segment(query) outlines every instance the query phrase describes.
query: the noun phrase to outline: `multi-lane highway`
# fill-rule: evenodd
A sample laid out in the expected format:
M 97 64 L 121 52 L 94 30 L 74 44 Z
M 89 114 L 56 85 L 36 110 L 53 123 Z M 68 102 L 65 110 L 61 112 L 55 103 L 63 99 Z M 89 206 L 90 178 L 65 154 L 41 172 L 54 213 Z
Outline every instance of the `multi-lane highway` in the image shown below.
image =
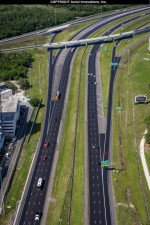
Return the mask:
M 18 224 L 22 225 L 22 224 L 26 225 L 39 224 L 39 221 L 35 222 L 35 217 L 36 211 L 42 212 L 50 174 L 57 138 L 61 117 L 64 101 L 66 88 L 70 66 L 71 61 L 74 53 L 67 49 L 66 50 L 65 59 L 63 59 L 63 67 L 61 71 L 61 76 L 59 86 L 59 90 L 61 94 L 59 101 L 55 101 L 52 112 L 51 118 L 49 118 L 49 112 L 51 104 L 50 105 L 51 88 L 48 89 L 47 108 L 45 119 L 45 126 L 42 141 L 40 146 L 40 150 L 38 155 L 33 174 L 24 205 Z M 101 161 L 103 156 L 104 150 L 104 137 L 100 140 L 99 138 L 97 118 L 96 82 L 95 69 L 95 56 L 98 49 L 100 45 L 95 45 L 91 52 L 89 61 L 88 92 L 88 120 L 89 124 L 88 129 L 89 158 L 89 171 L 90 205 L 90 224 L 111 224 L 111 218 L 110 213 L 108 193 L 107 184 L 107 171 L 102 171 L 100 166 L 97 165 L 96 162 Z M 98 29 L 112 21 L 114 19 L 103 22 L 98 22 L 90 26 L 82 31 L 80 35 L 81 39 L 88 37 L 92 33 Z M 37 190 L 37 182 L 39 177 L 42 177 L 44 180 L 44 184 L 42 190 Z M 45 138 L 49 143 L 48 147 L 44 147 Z M 108 142 L 110 134 L 106 132 L 106 142 Z M 107 130 L 109 129 L 109 125 L 111 121 L 110 118 L 107 122 Z M 51 63 L 50 64 L 51 71 L 50 75 L 52 76 L 52 71 L 53 67 Z M 45 155 L 47 158 L 46 160 L 42 160 Z M 119 27 L 112 29 L 110 33 Z M 107 151 L 109 151 L 109 147 L 106 146 Z M 52 54 L 49 61 L 51 61 Z M 77 39 L 77 36 L 73 37 Z M 112 105 L 111 101 L 109 104 Z M 121 16 L 124 17 L 125 15 Z

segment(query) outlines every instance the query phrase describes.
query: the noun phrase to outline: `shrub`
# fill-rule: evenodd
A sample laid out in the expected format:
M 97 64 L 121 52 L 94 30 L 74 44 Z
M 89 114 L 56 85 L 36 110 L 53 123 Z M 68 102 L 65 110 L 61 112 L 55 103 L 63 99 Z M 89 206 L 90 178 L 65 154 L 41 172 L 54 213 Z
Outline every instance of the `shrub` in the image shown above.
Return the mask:
M 39 105 L 40 101 L 40 99 L 36 98 L 31 98 L 30 103 L 32 106 L 37 107 Z
M 26 89 L 24 90 L 28 89 L 30 85 L 29 84 L 28 80 L 26 79 L 20 78 L 18 84 L 19 82 L 19 84 L 21 88 L 22 89 Z

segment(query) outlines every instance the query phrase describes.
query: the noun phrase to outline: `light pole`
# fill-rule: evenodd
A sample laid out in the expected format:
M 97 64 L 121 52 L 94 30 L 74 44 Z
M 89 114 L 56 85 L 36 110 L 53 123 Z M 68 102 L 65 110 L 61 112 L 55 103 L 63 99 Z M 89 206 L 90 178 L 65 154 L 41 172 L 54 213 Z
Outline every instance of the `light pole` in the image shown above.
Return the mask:
M 40 74 L 40 63 L 39 66 L 39 81 L 40 93 L 41 91 L 41 87 Z
M 127 126 L 127 116 L 128 104 L 128 93 L 130 92 L 126 91 L 127 96 L 126 103 L 126 128 Z
M 56 8 L 55 10 L 55 27 L 56 25 Z
M 30 98 L 31 96 L 31 74 L 29 70 L 30 82 Z
M 129 49 L 128 51 L 128 77 L 129 75 Z
M 2 197 L 3 211 L 4 215 L 5 213 L 4 206 L 4 202 L 3 198 L 4 198 L 3 194 L 2 181 L 2 174 L 1 170 L 2 172 L 2 167 L 0 167 L 0 171 L 1 181 L 1 191 Z

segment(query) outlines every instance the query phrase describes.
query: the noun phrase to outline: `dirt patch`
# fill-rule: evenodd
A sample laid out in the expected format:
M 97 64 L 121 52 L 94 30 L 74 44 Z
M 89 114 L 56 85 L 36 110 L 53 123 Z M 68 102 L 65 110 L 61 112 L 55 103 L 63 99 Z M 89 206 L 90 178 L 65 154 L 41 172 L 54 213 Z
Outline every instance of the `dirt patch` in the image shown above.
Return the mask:
M 55 204 L 55 206 L 57 202 L 57 198 L 55 198 L 51 197 L 50 199 L 50 203 Z
M 137 225 L 141 225 L 141 224 L 138 217 L 133 205 L 132 202 L 131 192 L 129 188 L 127 188 L 126 191 L 126 195 L 128 202 L 129 200 L 130 206 L 130 211 L 132 215 L 133 221 L 136 222 Z
M 145 147 L 146 150 L 150 150 L 150 144 L 146 144 Z

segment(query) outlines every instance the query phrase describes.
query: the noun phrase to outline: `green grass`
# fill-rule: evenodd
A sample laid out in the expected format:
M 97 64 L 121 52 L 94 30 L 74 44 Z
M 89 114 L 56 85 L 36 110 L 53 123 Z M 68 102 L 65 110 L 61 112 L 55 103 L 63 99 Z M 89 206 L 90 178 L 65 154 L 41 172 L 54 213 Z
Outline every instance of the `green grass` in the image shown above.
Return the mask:
M 145 149 L 145 153 L 144 151 L 146 161 L 148 168 L 149 173 L 150 171 L 150 151 Z
M 23 38 L 18 39 L 8 42 L 7 42 L 0 44 L 0 50 L 7 49 L 16 48 L 28 46 L 37 45 L 49 43 L 49 39 L 50 40 L 52 36 L 50 34 L 50 36 L 34 35 L 36 36 L 31 36 Z
M 79 108 L 78 117 L 77 133 L 76 146 L 75 164 L 74 175 L 73 192 L 72 201 L 71 220 L 71 224 L 74 225 L 79 224 L 84 225 L 84 203 L 85 205 L 84 190 L 85 185 L 84 180 L 85 180 L 84 165 L 84 159 L 85 139 L 85 128 L 84 124 L 85 118 L 85 93 L 86 73 L 86 61 L 90 48 L 90 46 L 86 51 L 83 58 L 81 75 L 80 92 Z M 78 54 L 82 56 L 84 49 L 80 49 Z
M 5 215 L 0 216 L 0 223 L 1 225 L 5 225 L 9 222 L 7 221 L 13 220 L 14 213 L 16 209 L 16 204 L 18 200 L 20 200 L 21 196 L 28 173 L 33 156 L 37 145 L 41 130 L 43 122 L 43 117 L 45 110 L 46 97 L 47 87 L 48 66 L 47 64 L 48 58 L 48 54 L 38 50 L 30 50 L 30 52 L 32 52 L 33 57 L 35 60 L 32 66 L 31 70 L 32 78 L 33 78 L 32 83 L 32 95 L 40 97 L 43 101 L 42 102 L 43 106 L 39 111 L 35 125 L 34 125 L 30 141 L 28 145 L 25 143 L 23 147 L 22 151 L 17 167 L 11 187 L 11 188 L 8 194 L 5 206 Z M 37 72 L 36 70 L 39 64 L 43 59 L 43 63 L 41 66 L 41 72 L 42 88 L 42 92 L 40 93 L 38 88 L 36 86 L 36 81 L 35 83 L 33 82 L 37 80 Z M 7 208 L 7 206 L 11 206 L 11 209 Z
M 117 224 L 121 225 L 126 224 L 136 224 L 136 220 L 131 212 L 129 205 L 130 203 L 129 199 L 127 196 L 127 189 L 129 189 L 131 193 L 132 203 L 134 207 L 137 217 L 141 224 L 148 224 L 146 209 L 144 205 L 144 201 L 139 179 L 134 140 L 133 116 L 132 107 L 131 75 L 134 69 L 135 64 L 138 57 L 146 47 L 147 40 L 136 46 L 132 48 L 131 52 L 130 65 L 130 74 L 128 77 L 127 66 L 127 53 L 124 57 L 117 73 L 115 84 L 113 112 L 113 136 L 112 153 L 113 151 L 112 161 L 120 163 L 119 164 L 118 168 L 122 168 L 121 163 L 120 149 L 119 138 L 119 121 L 120 121 L 122 144 L 124 155 L 124 159 L 126 166 L 126 170 L 124 170 L 118 174 L 113 173 L 113 186 L 115 195 L 116 210 L 117 220 Z M 150 105 L 143 105 L 139 104 L 135 109 L 136 136 L 137 140 L 137 146 L 139 146 L 145 124 L 143 123 L 144 119 L 143 115 L 146 116 L 148 115 Z M 148 68 L 144 67 L 139 63 L 133 80 L 134 88 L 134 92 L 140 91 L 140 93 L 147 88 L 147 84 Z M 128 125 L 126 129 L 126 91 L 129 91 L 128 98 L 128 118 L 127 122 Z M 119 103 L 123 110 L 119 113 L 116 109 L 116 105 L 117 107 Z M 144 188 L 147 188 L 145 181 L 144 182 Z M 143 78 L 142 83 L 141 83 L 141 77 Z M 150 204 L 149 198 L 147 203 Z M 114 181 L 114 179 L 115 178 L 118 180 Z M 129 207 L 125 207 L 126 204 Z

